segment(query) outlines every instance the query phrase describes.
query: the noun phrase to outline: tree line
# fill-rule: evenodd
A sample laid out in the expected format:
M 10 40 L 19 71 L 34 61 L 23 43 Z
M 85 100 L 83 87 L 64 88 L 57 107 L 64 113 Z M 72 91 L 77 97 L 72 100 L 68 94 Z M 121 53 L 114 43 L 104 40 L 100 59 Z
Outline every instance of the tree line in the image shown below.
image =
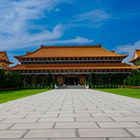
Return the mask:
M 0 89 L 10 89 L 14 88 L 12 89 L 23 88 L 53 88 L 54 84 L 54 82 L 51 74 L 45 75 L 23 75 L 17 72 L 7 71 L 6 71 L 2 69 L 0 69 Z
M 90 87 L 93 88 L 115 88 L 119 86 L 122 86 L 123 85 L 123 81 L 127 78 L 128 74 L 113 74 L 109 73 L 103 74 L 98 74 L 92 73 L 90 77 L 89 84 L 90 82 Z
M 89 84 L 91 88 L 115 88 L 121 86 L 121 87 L 124 86 L 122 87 L 129 86 L 140 86 L 140 70 L 134 70 L 129 74 L 110 74 L 112 73 L 108 74 L 98 74 L 92 73 L 90 76 L 90 80 L 88 81 L 88 85 Z
M 4 89 L 21 88 L 53 88 L 55 83 L 51 74 L 52 73 L 45 75 L 23 75 L 17 72 L 7 71 L 0 69 L 0 89 Z M 132 74 L 98 74 L 92 73 L 90 76 L 89 81 L 86 82 L 86 84 L 89 84 L 91 88 L 112 88 L 120 86 L 140 86 L 140 70 L 134 70 L 130 73 Z

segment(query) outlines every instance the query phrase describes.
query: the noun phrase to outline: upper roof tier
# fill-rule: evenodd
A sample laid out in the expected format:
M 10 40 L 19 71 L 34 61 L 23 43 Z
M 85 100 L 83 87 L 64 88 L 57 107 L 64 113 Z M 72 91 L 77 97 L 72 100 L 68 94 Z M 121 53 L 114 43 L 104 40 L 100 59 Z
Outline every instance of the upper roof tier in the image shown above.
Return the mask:
M 140 58 L 140 50 L 135 50 L 132 60 L 129 62 L 133 62 L 139 58 Z
M 112 51 L 109 51 L 101 47 L 101 45 L 96 45 L 92 46 L 42 46 L 37 50 L 33 52 L 27 53 L 26 55 L 20 56 L 16 56 L 14 57 L 18 59 L 23 58 L 40 58 L 57 57 L 126 57 L 127 55 L 118 54 Z

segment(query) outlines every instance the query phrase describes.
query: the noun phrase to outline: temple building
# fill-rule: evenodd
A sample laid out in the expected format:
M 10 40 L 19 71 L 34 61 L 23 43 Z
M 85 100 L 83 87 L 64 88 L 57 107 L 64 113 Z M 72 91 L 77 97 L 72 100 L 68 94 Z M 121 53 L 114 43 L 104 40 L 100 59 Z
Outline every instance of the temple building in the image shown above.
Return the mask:
M 140 50 L 135 50 L 132 60 L 129 62 L 131 62 L 135 65 L 140 65 Z
M 114 53 L 116 52 L 115 51 L 111 51 L 104 49 L 101 45 L 87 46 L 44 46 L 42 45 L 39 49 L 33 52 L 28 52 L 27 54 L 20 56 L 15 56 L 15 58 L 21 63 L 11 68 L 11 70 L 21 72 L 22 74 L 31 75 L 45 75 L 51 73 L 53 76 L 54 80 L 60 84 L 68 84 L 70 85 L 79 84 L 83 85 L 90 77 L 91 73 L 119 73 L 123 74 L 122 73 L 126 74 L 131 72 L 132 68 L 131 66 L 127 64 L 122 62 L 125 57 L 126 59 L 127 55 Z
M 10 62 L 6 51 L 2 51 L 2 53 L 0 50 L 0 69 L 5 69 L 9 68 L 9 65 L 13 63 L 11 62 Z
M 132 60 L 129 61 L 134 65 L 134 69 L 140 69 L 140 50 L 136 49 L 138 50 L 135 50 Z

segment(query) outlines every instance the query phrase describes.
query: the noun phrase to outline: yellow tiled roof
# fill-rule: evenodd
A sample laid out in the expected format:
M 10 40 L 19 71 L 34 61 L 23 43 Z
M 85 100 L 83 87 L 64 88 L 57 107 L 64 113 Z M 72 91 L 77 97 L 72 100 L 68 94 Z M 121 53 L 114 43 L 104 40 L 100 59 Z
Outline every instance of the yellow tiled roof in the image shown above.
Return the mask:
M 28 53 L 26 55 L 20 56 L 14 56 L 18 59 L 23 58 L 39 58 L 56 57 L 125 57 L 128 55 L 123 55 L 115 53 L 116 52 L 109 51 L 103 48 L 99 45 L 94 45 L 96 46 L 43 46 L 39 48 L 39 49 L 34 52 Z

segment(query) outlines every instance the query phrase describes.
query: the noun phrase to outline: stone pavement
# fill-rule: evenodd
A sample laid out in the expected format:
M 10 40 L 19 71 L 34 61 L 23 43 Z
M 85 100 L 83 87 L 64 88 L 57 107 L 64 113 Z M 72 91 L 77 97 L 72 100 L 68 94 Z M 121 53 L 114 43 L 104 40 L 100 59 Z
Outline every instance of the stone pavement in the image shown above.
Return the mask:
M 0 140 L 57 140 L 140 140 L 140 100 L 116 95 L 97 91 L 86 89 L 60 89 L 56 90 L 53 90 L 39 94 L 24 98 L 9 102 L 8 103 L 0 104 Z

